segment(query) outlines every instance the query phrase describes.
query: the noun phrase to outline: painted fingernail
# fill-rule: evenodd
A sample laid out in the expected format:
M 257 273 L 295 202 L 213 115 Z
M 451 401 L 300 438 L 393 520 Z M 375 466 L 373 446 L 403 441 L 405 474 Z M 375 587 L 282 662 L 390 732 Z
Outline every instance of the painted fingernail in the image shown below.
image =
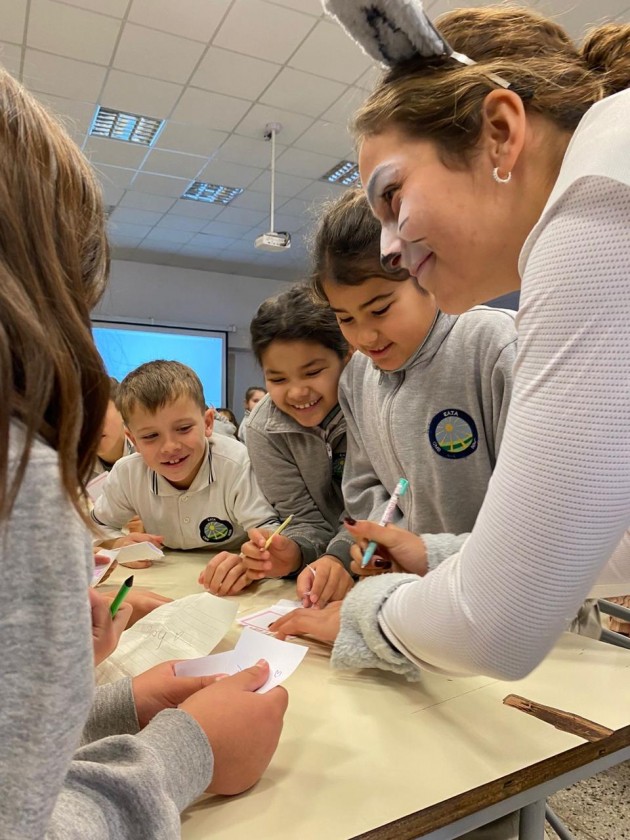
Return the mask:
M 374 559 L 374 566 L 378 568 L 385 569 L 389 569 L 393 566 L 392 565 L 391 561 L 387 560 L 376 559 L 375 561 Z
M 354 527 L 357 523 L 355 519 L 349 516 L 348 516 L 344 518 L 344 522 L 349 525 Z

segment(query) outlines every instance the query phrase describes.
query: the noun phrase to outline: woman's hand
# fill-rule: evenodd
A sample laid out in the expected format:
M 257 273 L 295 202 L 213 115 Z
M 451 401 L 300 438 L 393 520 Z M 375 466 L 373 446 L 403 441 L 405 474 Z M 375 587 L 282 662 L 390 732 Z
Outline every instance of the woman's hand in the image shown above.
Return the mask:
M 345 521 L 346 528 L 357 543 L 351 550 L 352 561 L 351 568 L 352 572 L 360 576 L 369 576 L 394 571 L 403 571 L 424 576 L 428 570 L 427 563 L 426 547 L 421 537 L 395 525 L 383 526 L 366 520 L 357 522 L 348 518 Z M 374 556 L 364 569 L 361 565 L 362 557 L 369 541 L 377 542 L 377 548 Z

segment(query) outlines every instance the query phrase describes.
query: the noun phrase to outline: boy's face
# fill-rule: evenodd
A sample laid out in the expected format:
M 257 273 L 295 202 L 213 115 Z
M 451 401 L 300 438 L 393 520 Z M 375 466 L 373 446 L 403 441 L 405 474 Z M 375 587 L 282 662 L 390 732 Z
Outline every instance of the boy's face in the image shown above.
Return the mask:
M 109 400 L 108 406 L 105 417 L 102 431 L 101 438 L 97 452 L 98 457 L 109 463 L 114 463 L 121 458 L 124 453 L 125 432 L 123 420 L 121 415 L 118 411 L 113 400 Z
M 206 436 L 211 434 L 213 419 L 212 410 L 203 413 L 199 406 L 189 397 L 179 397 L 153 413 L 138 404 L 129 417 L 128 428 L 131 439 L 147 465 L 177 488 L 186 489 L 191 485 L 199 470 L 204 456 Z
M 432 296 L 418 288 L 413 278 L 400 281 L 376 276 L 356 286 L 349 286 L 328 282 L 324 282 L 324 291 L 331 307 L 335 313 L 342 333 L 350 345 L 366 355 L 382 370 L 389 371 L 399 369 L 422 343 L 428 334 L 436 314 L 436 303 Z

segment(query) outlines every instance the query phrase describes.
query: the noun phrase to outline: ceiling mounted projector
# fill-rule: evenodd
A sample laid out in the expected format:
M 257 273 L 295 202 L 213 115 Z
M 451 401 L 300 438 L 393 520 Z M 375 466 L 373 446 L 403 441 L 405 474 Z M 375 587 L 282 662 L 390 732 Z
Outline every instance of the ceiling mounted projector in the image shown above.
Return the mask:
M 270 252 L 275 252 L 287 250 L 291 247 L 291 237 L 289 232 L 276 232 L 274 229 L 274 214 L 275 204 L 274 200 L 275 186 L 275 139 L 276 135 L 282 128 L 281 123 L 268 123 L 265 127 L 264 136 L 265 140 L 271 140 L 271 185 L 270 208 L 270 216 L 271 230 L 258 236 L 255 240 L 255 248 Z

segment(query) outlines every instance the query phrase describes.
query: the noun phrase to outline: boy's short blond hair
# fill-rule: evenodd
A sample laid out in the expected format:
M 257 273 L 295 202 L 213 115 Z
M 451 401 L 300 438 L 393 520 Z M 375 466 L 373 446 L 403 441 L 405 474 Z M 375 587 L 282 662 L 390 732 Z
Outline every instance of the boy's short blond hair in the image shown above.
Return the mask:
M 128 426 L 130 417 L 137 405 L 154 414 L 159 409 L 181 397 L 187 397 L 193 400 L 203 414 L 206 410 L 202 384 L 196 373 L 189 367 L 177 361 L 156 360 L 142 364 L 126 376 L 120 384 L 115 401 L 126 425 Z

